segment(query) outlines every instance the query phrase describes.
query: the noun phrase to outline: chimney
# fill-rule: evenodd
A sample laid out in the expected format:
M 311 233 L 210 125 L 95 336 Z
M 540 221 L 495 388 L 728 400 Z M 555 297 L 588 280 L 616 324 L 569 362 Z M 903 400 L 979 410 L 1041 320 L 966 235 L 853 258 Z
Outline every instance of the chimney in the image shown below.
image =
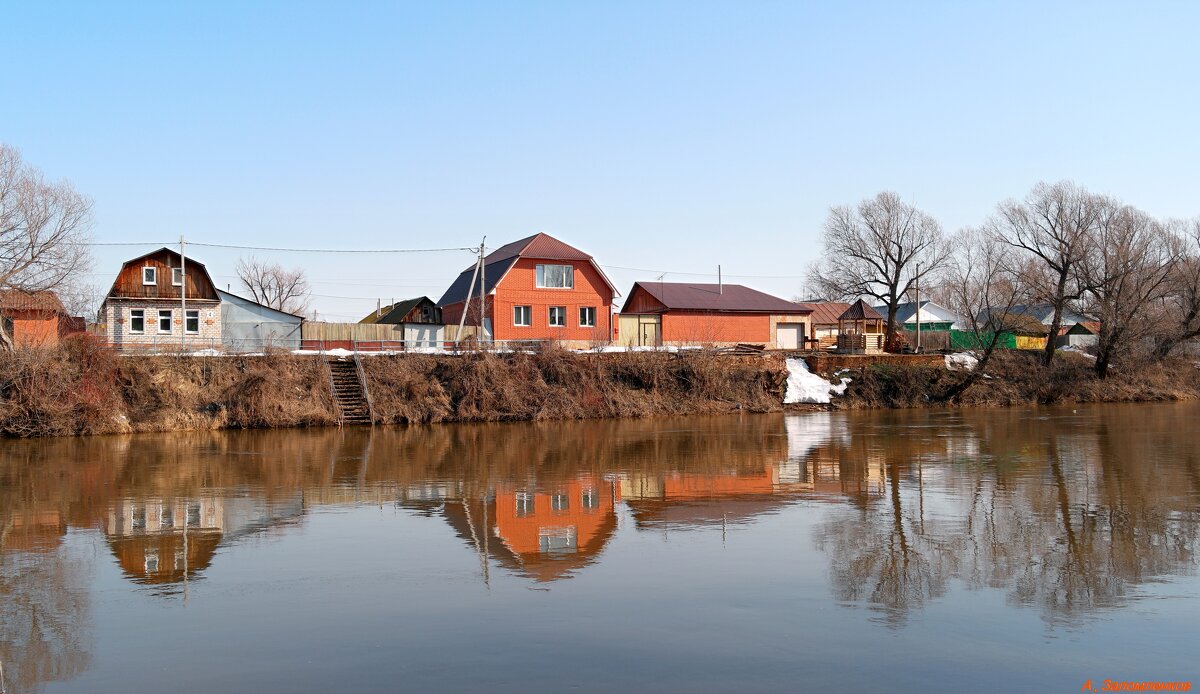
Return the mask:
M 722 266 L 718 265 L 718 284 L 719 294 L 723 294 L 723 283 L 722 276 L 721 267 Z
M 381 308 L 381 299 L 377 298 L 377 317 L 381 317 L 382 313 Z

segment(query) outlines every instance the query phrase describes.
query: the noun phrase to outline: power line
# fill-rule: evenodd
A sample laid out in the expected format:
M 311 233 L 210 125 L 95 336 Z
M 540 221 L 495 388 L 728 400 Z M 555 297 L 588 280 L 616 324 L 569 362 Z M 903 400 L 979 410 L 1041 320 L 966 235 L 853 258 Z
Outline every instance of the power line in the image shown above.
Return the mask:
M 601 264 L 601 266 L 607 269 L 615 269 L 638 272 L 652 273 L 656 275 L 677 275 L 686 276 L 717 277 L 722 275 L 726 277 L 765 279 L 805 279 L 805 275 L 754 275 L 723 273 L 709 273 L 669 271 L 658 269 L 638 268 Z
M 411 248 L 407 249 L 340 249 L 316 248 L 267 247 L 197 242 L 189 241 L 187 245 L 215 248 L 280 252 L 327 253 L 350 253 L 354 254 L 373 253 L 426 253 L 463 251 L 478 252 L 478 247 Z M 171 247 L 178 242 L 81 242 L 74 245 L 95 246 L 158 246 Z

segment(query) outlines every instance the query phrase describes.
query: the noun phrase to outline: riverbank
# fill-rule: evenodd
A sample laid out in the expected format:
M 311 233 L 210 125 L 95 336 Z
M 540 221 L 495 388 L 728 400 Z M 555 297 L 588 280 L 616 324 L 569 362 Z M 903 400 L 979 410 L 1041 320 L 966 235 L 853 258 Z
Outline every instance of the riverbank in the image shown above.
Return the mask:
M 932 365 L 874 365 L 838 372 L 838 379 L 851 379 L 844 392 L 823 405 L 783 405 L 788 373 L 783 355 L 735 356 L 702 351 L 587 354 L 550 350 L 533 354 L 381 355 L 361 359 L 376 423 L 399 424 L 637 417 L 777 411 L 788 409 L 841 409 L 1004 406 L 1069 402 L 1119 402 L 1193 399 L 1200 397 L 1200 372 L 1190 361 L 1162 362 L 1114 372 L 1107 380 L 1096 380 L 1085 357 L 1063 354 L 1049 367 L 1041 366 L 1035 354 L 1016 352 L 997 353 L 986 377 L 960 396 L 951 396 L 967 374 Z M 22 351 L 0 355 L 0 435 L 10 437 L 60 436 L 190 430 L 332 426 L 338 423 L 325 357 L 313 355 L 121 357 L 82 339 L 67 341 L 61 349 Z

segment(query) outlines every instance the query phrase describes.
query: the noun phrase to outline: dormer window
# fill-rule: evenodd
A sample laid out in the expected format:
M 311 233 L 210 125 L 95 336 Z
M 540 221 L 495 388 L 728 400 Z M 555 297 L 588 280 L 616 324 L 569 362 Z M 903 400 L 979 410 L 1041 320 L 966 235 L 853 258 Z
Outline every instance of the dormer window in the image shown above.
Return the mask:
M 182 286 L 183 284 L 184 273 L 183 268 L 177 267 L 172 269 L 172 286 Z
M 143 285 L 157 285 L 157 269 L 152 266 L 146 266 L 142 268 L 142 275 Z
M 537 264 L 536 269 L 536 287 L 541 288 L 573 288 L 573 265 L 549 265 Z

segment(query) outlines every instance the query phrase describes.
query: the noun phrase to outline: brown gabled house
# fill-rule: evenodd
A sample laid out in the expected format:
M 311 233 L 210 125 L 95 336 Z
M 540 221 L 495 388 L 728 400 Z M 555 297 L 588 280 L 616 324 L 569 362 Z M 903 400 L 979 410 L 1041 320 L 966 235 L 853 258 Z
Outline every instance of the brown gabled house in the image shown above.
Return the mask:
M 143 346 L 192 345 L 220 345 L 222 338 L 221 301 L 216 288 L 204 265 L 188 257 L 185 264 L 178 252 L 165 247 L 124 263 L 101 307 L 101 314 L 106 324 L 106 337 L 113 346 L 124 349 Z

